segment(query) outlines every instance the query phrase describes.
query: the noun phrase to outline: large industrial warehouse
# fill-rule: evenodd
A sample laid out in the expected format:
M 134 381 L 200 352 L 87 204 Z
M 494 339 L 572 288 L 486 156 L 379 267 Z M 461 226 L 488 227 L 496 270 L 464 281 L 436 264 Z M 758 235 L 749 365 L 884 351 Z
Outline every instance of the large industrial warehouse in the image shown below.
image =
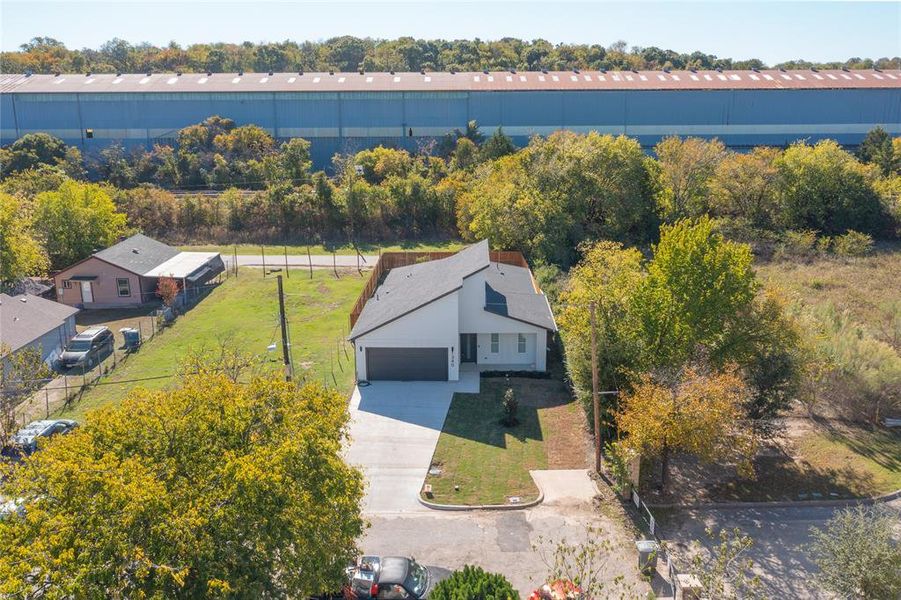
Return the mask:
M 325 168 L 335 153 L 351 152 L 382 144 L 414 150 L 474 120 L 488 133 L 499 126 L 521 146 L 533 135 L 545 135 L 559 129 L 629 135 L 648 148 L 667 135 L 716 137 L 737 150 L 757 145 L 783 146 L 798 140 L 834 139 L 845 146 L 856 146 L 871 128 L 880 126 L 893 135 L 901 135 L 901 71 L 854 70 L 755 71 L 636 71 L 380 73 L 190 73 L 10 75 L 0 77 L 0 136 L 4 145 L 27 133 L 48 132 L 90 154 L 117 141 L 130 148 L 174 143 L 179 129 L 217 114 L 240 124 L 258 124 L 279 139 L 302 137 L 311 141 L 314 167 Z

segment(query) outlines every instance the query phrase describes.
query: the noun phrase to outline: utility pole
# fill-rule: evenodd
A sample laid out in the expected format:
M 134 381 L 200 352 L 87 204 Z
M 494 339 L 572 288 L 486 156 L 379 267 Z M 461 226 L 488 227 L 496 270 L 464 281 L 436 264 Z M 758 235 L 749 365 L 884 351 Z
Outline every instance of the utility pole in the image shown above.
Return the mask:
M 285 268 L 286 278 L 290 278 L 288 259 L 287 247 L 285 244 L 284 249 L 285 264 Z
M 307 249 L 308 263 L 310 279 L 312 280 L 313 278 L 313 269 L 311 256 L 310 249 L 309 245 L 307 245 Z
M 237 249 L 237 245 L 235 245 L 233 249 L 234 274 L 237 280 L 238 274 L 238 266 Z
M 264 246 L 260 245 L 261 249 L 263 277 L 265 278 L 266 274 L 265 254 L 265 250 Z
M 285 312 L 284 297 L 282 279 L 282 275 L 277 275 L 279 307 L 280 323 L 282 342 L 283 357 L 285 368 L 285 381 L 292 381 L 292 367 L 290 358 L 288 336 L 287 324 Z
M 600 417 L 599 392 L 599 381 L 597 347 L 596 318 L 596 304 L 593 300 L 589 305 L 591 336 L 592 389 L 593 416 L 595 451 L 595 471 L 600 473 L 601 467 Z

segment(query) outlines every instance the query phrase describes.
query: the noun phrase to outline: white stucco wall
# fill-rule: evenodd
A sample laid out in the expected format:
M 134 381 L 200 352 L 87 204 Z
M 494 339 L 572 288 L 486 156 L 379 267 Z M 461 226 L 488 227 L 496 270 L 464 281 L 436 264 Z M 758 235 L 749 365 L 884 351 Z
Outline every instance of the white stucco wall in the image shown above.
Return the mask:
M 357 380 L 367 380 L 365 353 L 366 347 L 418 347 L 439 348 L 443 347 L 448 349 L 448 380 L 455 381 L 459 379 L 459 305 L 458 292 L 454 292 L 420 308 L 355 340 L 355 357 Z

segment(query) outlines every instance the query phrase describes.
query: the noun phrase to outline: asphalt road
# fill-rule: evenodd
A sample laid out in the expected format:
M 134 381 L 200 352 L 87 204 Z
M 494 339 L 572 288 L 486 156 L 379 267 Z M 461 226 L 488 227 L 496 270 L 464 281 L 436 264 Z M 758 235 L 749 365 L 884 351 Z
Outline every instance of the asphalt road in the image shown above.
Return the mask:
M 720 509 L 684 511 L 668 518 L 664 524 L 664 533 L 674 554 L 686 556 L 690 553 L 686 549 L 691 540 L 706 541 L 705 527 L 711 526 L 714 530 L 738 528 L 756 541 L 749 555 L 754 562 L 766 596 L 772 598 L 812 599 L 828 597 L 816 584 L 816 568 L 807 557 L 804 547 L 810 542 L 810 528 L 815 526 L 822 528 L 838 508 L 830 507 L 800 507 L 757 509 Z M 886 505 L 898 512 L 901 522 L 901 498 Z M 705 543 L 705 547 L 709 548 L 711 544 Z

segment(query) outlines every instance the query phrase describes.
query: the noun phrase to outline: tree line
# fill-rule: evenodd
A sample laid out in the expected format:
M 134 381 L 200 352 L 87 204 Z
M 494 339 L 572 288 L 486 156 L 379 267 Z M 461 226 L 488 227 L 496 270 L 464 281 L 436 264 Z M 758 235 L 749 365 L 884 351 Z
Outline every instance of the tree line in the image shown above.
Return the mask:
M 116 37 L 97 48 L 69 49 L 61 42 L 49 37 L 36 37 L 21 46 L 19 51 L 0 53 L 0 71 L 7 73 L 93 72 L 97 73 L 148 72 L 329 71 L 417 71 L 421 70 L 444 71 L 516 70 L 627 69 L 746 69 L 767 67 L 760 59 L 734 60 L 700 52 L 684 53 L 653 47 L 628 46 L 623 40 L 606 46 L 599 44 L 554 44 L 544 39 L 528 40 L 507 37 L 497 40 L 431 40 L 402 37 L 392 40 L 341 36 L 322 41 L 262 43 L 203 43 L 183 47 L 174 42 L 162 48 L 147 43 L 133 44 Z M 798 60 L 774 65 L 789 68 L 901 68 L 901 57 L 868 58 L 852 57 L 845 61 L 823 63 Z

